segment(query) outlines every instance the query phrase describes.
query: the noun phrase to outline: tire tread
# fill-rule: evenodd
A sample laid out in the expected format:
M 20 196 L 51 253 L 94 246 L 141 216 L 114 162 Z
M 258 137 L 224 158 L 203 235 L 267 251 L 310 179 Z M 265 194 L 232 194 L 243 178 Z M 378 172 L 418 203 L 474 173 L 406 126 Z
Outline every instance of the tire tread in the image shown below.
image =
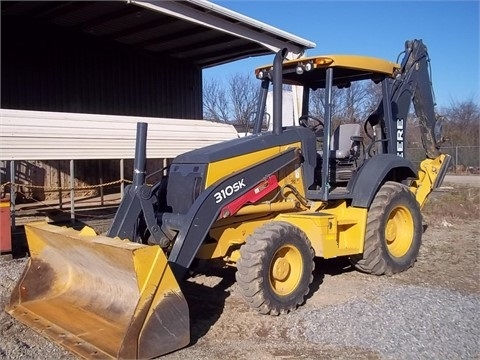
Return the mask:
M 304 300 L 309 291 L 309 287 L 313 280 L 313 276 L 314 262 L 313 263 L 314 252 L 308 239 L 302 231 L 294 226 L 286 222 L 274 221 L 265 224 L 256 230 L 249 237 L 246 242 L 240 249 L 240 258 L 237 263 L 236 281 L 237 281 L 241 294 L 248 306 L 255 309 L 262 314 L 267 314 L 274 315 L 285 314 L 296 309 Z M 284 304 L 279 304 L 269 296 L 269 292 L 266 290 L 269 284 L 264 284 L 263 269 L 263 261 L 273 241 L 280 238 L 291 235 L 292 231 L 294 236 L 299 236 L 303 238 L 310 251 L 309 259 L 303 259 L 309 262 L 306 269 L 311 269 L 309 277 L 304 290 L 298 295 L 294 301 Z
M 400 266 L 396 265 L 385 247 L 382 232 L 384 232 L 382 225 L 386 207 L 397 197 L 401 196 L 412 197 L 411 193 L 405 185 L 395 182 L 386 182 L 380 189 L 374 199 L 368 212 L 364 248 L 363 254 L 352 256 L 350 259 L 355 268 L 363 272 L 378 275 L 391 275 L 405 270 L 413 265 L 418 254 L 418 249 L 410 256 L 406 265 Z M 420 215 L 420 227 L 421 225 L 421 217 L 419 207 L 414 207 L 412 216 Z

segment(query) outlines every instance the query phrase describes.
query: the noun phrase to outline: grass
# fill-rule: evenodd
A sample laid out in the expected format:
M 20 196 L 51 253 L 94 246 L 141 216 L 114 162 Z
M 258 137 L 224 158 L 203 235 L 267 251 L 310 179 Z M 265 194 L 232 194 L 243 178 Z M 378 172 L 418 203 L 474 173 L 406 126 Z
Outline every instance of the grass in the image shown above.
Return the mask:
M 480 220 L 480 188 L 476 187 L 460 186 L 455 186 L 453 187 L 445 187 L 432 193 L 428 199 L 422 211 L 425 216 L 433 218 L 475 220 Z

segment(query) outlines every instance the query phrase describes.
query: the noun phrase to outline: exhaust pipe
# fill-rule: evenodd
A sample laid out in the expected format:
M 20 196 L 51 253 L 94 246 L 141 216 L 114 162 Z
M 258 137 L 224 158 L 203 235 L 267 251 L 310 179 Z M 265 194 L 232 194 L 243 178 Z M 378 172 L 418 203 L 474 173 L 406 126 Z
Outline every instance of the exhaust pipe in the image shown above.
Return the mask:
M 133 186 L 136 188 L 141 186 L 145 184 L 146 170 L 146 152 L 147 130 L 148 124 L 143 122 L 138 122 L 137 125 L 136 139 L 135 150 L 134 167 L 133 178 Z
M 282 104 L 282 100 L 283 66 L 283 62 L 288 52 L 288 48 L 283 48 L 282 50 L 278 51 L 274 59 L 273 68 L 273 130 L 274 134 L 278 135 L 282 133 L 282 111 L 283 107 Z

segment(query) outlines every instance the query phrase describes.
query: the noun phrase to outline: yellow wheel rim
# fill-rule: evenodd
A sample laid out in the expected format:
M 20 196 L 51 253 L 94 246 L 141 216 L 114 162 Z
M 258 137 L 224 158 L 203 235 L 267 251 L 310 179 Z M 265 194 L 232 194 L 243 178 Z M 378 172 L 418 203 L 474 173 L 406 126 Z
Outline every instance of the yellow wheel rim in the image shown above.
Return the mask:
M 295 247 L 291 245 L 285 245 L 278 249 L 273 258 L 270 267 L 269 275 L 270 277 L 270 283 L 271 287 L 276 294 L 283 296 L 288 295 L 295 291 L 300 281 L 303 267 L 303 260 L 300 251 Z
M 396 207 L 390 214 L 387 220 L 385 232 L 385 237 L 388 250 L 393 257 L 403 257 L 408 251 L 412 244 L 414 236 L 414 225 L 413 218 L 409 210 L 405 207 Z

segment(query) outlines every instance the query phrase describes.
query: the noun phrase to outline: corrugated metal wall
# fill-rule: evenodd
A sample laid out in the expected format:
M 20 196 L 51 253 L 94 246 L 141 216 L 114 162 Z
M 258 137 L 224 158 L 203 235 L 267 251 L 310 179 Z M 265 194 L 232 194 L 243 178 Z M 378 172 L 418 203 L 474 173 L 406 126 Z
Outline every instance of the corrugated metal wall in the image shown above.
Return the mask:
M 202 91 L 201 70 L 192 64 L 160 57 L 131 47 L 126 47 L 66 29 L 29 21 L 2 17 L 1 30 L 2 51 L 1 72 L 1 107 L 14 109 L 144 116 L 202 119 Z
M 124 159 L 133 158 L 135 145 L 136 127 L 137 122 L 148 122 L 148 135 L 147 158 L 174 158 L 181 153 L 237 137 L 237 133 L 234 126 L 202 120 L 102 115 L 94 114 L 67 113 L 0 109 L 1 126 L 0 131 L 0 160 L 31 160 Z
M 202 120 L 121 116 L 0 109 L 0 184 L 10 180 L 12 176 L 8 160 L 14 160 L 15 184 L 22 184 L 15 189 L 23 197 L 42 200 L 69 196 L 70 172 L 70 160 L 74 160 L 75 188 L 81 188 L 132 178 L 136 128 L 136 123 L 140 121 L 148 122 L 147 141 L 147 172 L 151 174 L 165 166 L 165 162 L 184 152 L 238 137 L 234 126 Z M 98 193 L 100 187 L 96 187 L 74 192 L 79 196 L 94 195 Z M 118 191 L 119 183 L 103 188 L 107 192 Z M 119 159 L 124 159 L 124 176 L 121 176 Z M 59 187 L 64 188 L 63 192 L 52 190 Z M 159 177 L 153 177 L 148 181 L 152 183 Z

